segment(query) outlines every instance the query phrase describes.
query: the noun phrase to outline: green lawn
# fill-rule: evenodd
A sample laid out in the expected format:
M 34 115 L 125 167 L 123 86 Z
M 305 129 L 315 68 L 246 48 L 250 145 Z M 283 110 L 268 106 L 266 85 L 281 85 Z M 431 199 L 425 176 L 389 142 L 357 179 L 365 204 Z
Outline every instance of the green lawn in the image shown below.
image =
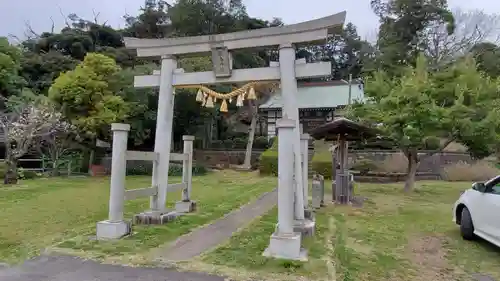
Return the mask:
M 500 281 L 500 251 L 484 241 L 474 242 L 463 241 L 460 236 L 458 227 L 452 222 L 451 212 L 454 201 L 458 198 L 460 191 L 470 187 L 470 183 L 420 182 L 414 194 L 407 195 L 402 192 L 402 184 L 361 184 L 356 187 L 357 194 L 368 197 L 363 208 L 326 206 L 317 213 L 317 226 L 316 237 L 305 240 L 305 246 L 309 251 L 309 261 L 305 263 L 282 261 L 262 257 L 262 253 L 269 243 L 269 236 L 273 232 L 276 221 L 276 210 L 266 215 L 232 238 L 228 243 L 201 257 L 199 262 L 207 269 L 210 265 L 221 268 L 218 272 L 236 273 L 240 275 L 267 277 L 271 279 L 297 280 L 300 275 L 312 280 L 431 280 L 471 280 L 470 274 L 475 273 L 487 274 Z
M 197 201 L 199 211 L 182 217 L 175 221 L 166 225 L 153 227 L 141 226 L 134 227 L 132 236 L 113 242 L 94 241 L 88 238 L 95 235 L 95 223 L 106 218 L 108 212 L 109 178 L 77 178 L 65 179 L 61 178 L 26 180 L 15 186 L 0 188 L 0 209 L 3 213 L 0 217 L 0 261 L 11 263 L 20 262 L 39 253 L 39 251 L 47 247 L 63 248 L 81 251 L 96 257 L 124 256 L 138 254 L 172 240 L 196 227 L 207 223 L 242 205 L 275 187 L 277 179 L 259 177 L 252 173 L 239 173 L 228 171 L 223 171 L 193 178 L 193 199 Z M 149 198 L 126 202 L 126 218 L 131 218 L 133 214 L 146 210 L 149 204 Z M 150 186 L 151 177 L 127 177 L 127 188 L 140 188 Z M 171 206 L 182 197 L 180 192 L 169 193 L 168 204 Z M 171 182 L 179 182 L 180 178 L 173 178 Z

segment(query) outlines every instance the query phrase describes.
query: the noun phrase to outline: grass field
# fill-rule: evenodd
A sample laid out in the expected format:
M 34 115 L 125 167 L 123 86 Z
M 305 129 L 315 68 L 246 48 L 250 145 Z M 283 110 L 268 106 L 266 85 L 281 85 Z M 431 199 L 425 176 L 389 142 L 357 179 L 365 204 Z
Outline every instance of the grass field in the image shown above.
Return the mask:
M 304 243 L 309 252 L 309 261 L 305 263 L 282 261 L 265 258 L 260 255 L 268 245 L 270 235 L 274 229 L 276 221 L 276 210 L 266 215 L 235 236 L 226 244 L 203 256 L 198 262 L 205 267 L 215 266 L 220 273 L 228 272 L 243 276 L 258 276 L 262 278 L 289 280 L 300 280 L 301 276 L 311 280 L 439 280 L 471 280 L 471 274 L 478 273 L 487 274 L 500 281 L 500 251 L 484 241 L 470 242 L 463 241 L 460 236 L 458 227 L 452 222 L 451 212 L 454 201 L 458 198 L 460 191 L 470 187 L 470 183 L 420 182 L 414 194 L 407 195 L 402 192 L 402 184 L 361 184 L 356 187 L 357 194 L 368 198 L 362 208 L 327 206 L 317 213 L 317 229 L 315 238 L 308 238 Z
M 140 253 L 172 240 L 196 227 L 207 223 L 242 205 L 275 187 L 276 178 L 262 178 L 252 174 L 223 171 L 199 177 L 193 177 L 193 199 L 197 201 L 199 211 L 182 217 L 175 221 L 163 226 L 147 227 L 143 226 L 135 227 L 133 235 L 115 242 L 100 242 L 89 239 L 95 232 L 95 223 L 106 218 L 108 213 L 109 187 L 109 178 L 77 178 L 65 179 L 61 178 L 26 180 L 15 186 L 0 188 L 0 209 L 3 213 L 0 217 L 0 262 L 16 263 L 38 254 L 40 250 L 49 247 L 64 248 L 78 251 L 82 251 L 95 257 L 126 256 Z M 127 202 L 125 208 L 127 218 L 148 208 L 149 198 L 145 198 Z M 140 188 L 150 186 L 151 177 L 127 177 L 127 188 Z M 171 206 L 181 198 L 180 191 L 168 194 L 168 204 Z M 171 182 L 179 182 L 180 178 L 173 178 Z

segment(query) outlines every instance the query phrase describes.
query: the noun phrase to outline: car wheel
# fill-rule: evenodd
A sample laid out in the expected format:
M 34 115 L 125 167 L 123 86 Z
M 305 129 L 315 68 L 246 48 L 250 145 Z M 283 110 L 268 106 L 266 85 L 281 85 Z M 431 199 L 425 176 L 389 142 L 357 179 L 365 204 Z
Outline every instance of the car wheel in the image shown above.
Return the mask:
M 474 239 L 474 228 L 471 216 L 469 211 L 465 206 L 462 210 L 461 217 L 460 229 L 462 237 L 466 240 L 470 240 Z

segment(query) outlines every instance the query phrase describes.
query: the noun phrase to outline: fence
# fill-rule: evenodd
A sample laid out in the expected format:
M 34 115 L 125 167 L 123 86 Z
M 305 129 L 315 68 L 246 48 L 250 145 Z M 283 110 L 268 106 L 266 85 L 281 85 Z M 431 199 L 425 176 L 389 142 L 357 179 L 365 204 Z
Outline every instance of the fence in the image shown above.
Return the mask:
M 27 171 L 37 173 L 58 172 L 56 173 L 69 176 L 77 174 L 78 175 L 83 174 L 82 169 L 83 158 L 76 158 L 68 160 L 58 160 L 55 165 L 53 160 L 43 157 L 42 158 L 20 159 L 17 160 L 18 164 L 18 169 L 22 169 L 22 171 Z M 0 162 L 4 162 L 6 159 L 0 159 Z
M 128 151 L 127 147 L 128 133 L 130 129 L 130 125 L 126 124 L 112 124 L 113 137 L 109 210 L 109 220 L 97 223 L 97 237 L 100 239 L 113 239 L 122 237 L 130 232 L 130 224 L 124 221 L 124 202 L 127 200 L 132 200 L 145 197 L 150 197 L 150 205 L 151 211 L 146 212 L 135 216 L 134 221 L 145 223 L 162 223 L 171 219 L 171 215 L 164 212 L 166 196 L 166 192 L 176 191 L 182 189 L 182 201 L 176 203 L 176 212 L 189 212 L 193 210 L 195 205 L 191 200 L 192 180 L 193 146 L 194 136 L 183 136 L 184 145 L 184 149 L 183 153 L 170 153 L 169 161 L 177 161 L 183 163 L 183 174 L 181 183 L 173 184 L 166 184 L 166 188 L 161 186 L 160 177 L 165 175 L 160 173 L 168 173 L 168 165 L 160 165 L 160 153 L 156 152 L 134 151 Z M 126 170 L 126 162 L 135 160 L 144 161 L 152 161 L 153 165 L 152 186 L 144 188 L 125 190 Z M 166 168 L 166 171 L 160 171 L 158 167 Z

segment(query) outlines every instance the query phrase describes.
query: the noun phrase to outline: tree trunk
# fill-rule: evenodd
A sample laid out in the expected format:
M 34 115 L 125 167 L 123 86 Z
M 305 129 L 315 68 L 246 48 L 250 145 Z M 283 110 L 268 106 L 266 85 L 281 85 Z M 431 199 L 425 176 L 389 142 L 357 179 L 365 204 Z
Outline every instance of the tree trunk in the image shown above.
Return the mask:
M 14 158 L 9 155 L 6 160 L 7 170 L 4 177 L 4 184 L 17 184 L 17 159 Z
M 49 173 L 54 177 L 59 176 L 59 169 L 58 171 L 59 163 L 59 154 L 56 147 L 54 147 L 51 152 L 51 155 L 50 155 L 52 163 L 52 171 Z
M 59 171 L 58 167 L 59 167 L 58 159 L 54 159 L 52 163 L 52 168 L 51 175 L 54 177 L 59 176 Z
M 404 189 L 405 192 L 409 192 L 413 191 L 415 183 L 416 174 L 418 167 L 420 163 L 418 157 L 418 152 L 415 150 L 411 150 L 404 153 L 407 157 L 408 161 L 407 173 L 407 177 L 405 182 Z
M 251 124 L 249 128 L 248 135 L 248 139 L 246 149 L 244 162 L 243 167 L 247 169 L 251 169 L 251 163 L 252 151 L 255 134 L 257 122 L 258 115 L 257 113 L 256 106 L 253 106 L 252 111 L 252 115 Z
M 91 176 L 92 174 L 92 167 L 94 163 L 95 153 L 95 149 L 93 146 L 90 150 L 90 153 L 88 167 L 88 172 Z

